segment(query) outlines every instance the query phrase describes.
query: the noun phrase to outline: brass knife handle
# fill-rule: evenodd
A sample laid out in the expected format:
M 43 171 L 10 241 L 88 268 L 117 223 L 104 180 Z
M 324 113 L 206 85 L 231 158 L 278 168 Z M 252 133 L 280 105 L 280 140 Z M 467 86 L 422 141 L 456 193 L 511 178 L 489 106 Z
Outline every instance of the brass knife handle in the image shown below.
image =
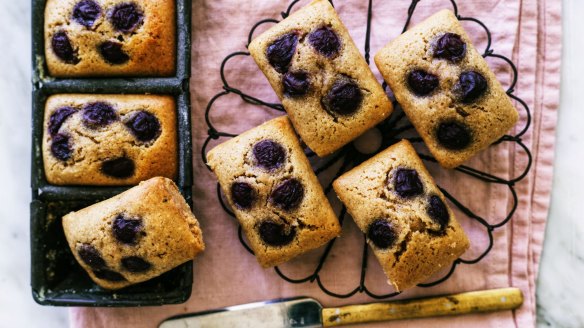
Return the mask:
M 512 310 L 521 306 L 523 302 L 523 294 L 519 288 L 502 288 L 480 291 L 470 292 L 426 298 L 394 301 L 390 302 L 355 305 L 333 308 L 326 308 L 322 309 L 323 327 L 329 327 L 360 323 L 441 316 L 508 310 Z

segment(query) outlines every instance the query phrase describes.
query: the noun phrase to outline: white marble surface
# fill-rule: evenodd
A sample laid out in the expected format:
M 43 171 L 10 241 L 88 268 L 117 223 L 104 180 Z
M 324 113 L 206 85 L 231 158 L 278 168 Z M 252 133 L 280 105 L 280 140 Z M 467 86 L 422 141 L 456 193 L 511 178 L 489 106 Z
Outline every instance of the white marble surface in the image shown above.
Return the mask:
M 584 0 L 565 0 L 563 11 L 564 32 L 563 37 L 563 63 L 561 101 L 558 126 L 554 181 L 550 214 L 548 222 L 538 283 L 537 299 L 538 305 L 538 327 L 584 327 L 584 283 L 582 279 L 584 272 L 584 245 L 582 237 L 584 233 L 584 221 L 581 208 L 583 198 L 584 172 L 581 164 L 584 159 L 584 137 L 583 133 L 584 115 L 582 96 L 584 89 L 584 62 L 581 57 L 584 52 L 584 38 L 581 34 L 584 30 Z
M 62 308 L 41 307 L 35 304 L 30 293 L 29 219 L 30 183 L 30 119 L 31 115 L 30 90 L 30 1 L 20 0 L 0 0 L 0 100 L 0 327 L 63 327 L 68 325 L 67 310 Z M 580 166 L 584 158 L 584 137 L 581 132 L 584 121 L 584 112 L 581 94 L 584 89 L 584 39 L 581 34 L 584 29 L 584 0 L 564 0 L 564 53 L 561 108 L 558 127 L 557 151 L 553 197 L 538 286 L 538 327 L 584 327 L 584 281 L 580 278 L 584 273 L 584 244 L 581 237 L 584 233 L 584 221 L 580 204 L 583 196 L 584 174 Z

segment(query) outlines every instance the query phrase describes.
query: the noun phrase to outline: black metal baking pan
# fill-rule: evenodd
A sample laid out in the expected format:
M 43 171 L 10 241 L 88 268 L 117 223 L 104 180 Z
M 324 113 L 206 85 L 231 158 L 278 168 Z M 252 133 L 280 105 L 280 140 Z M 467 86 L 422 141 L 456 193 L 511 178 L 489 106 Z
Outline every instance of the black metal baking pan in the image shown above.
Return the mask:
M 177 106 L 178 162 L 178 176 L 175 181 L 188 203 L 192 207 L 192 147 L 190 113 L 190 91 L 191 0 L 176 0 L 177 11 L 177 64 L 175 76 L 169 77 L 93 78 L 65 79 L 53 78 L 47 74 L 44 52 L 44 11 L 46 0 L 32 0 L 32 84 L 32 156 L 31 179 L 32 196 L 31 209 L 31 278 L 32 294 L 35 301 L 42 305 L 73 306 L 142 306 L 183 303 L 190 297 L 192 283 L 192 262 L 187 263 L 153 280 L 113 292 L 102 289 L 93 283 L 74 259 L 67 245 L 60 222 L 62 215 L 114 196 L 131 187 L 58 186 L 49 184 L 45 178 L 41 148 L 42 144 L 44 109 L 46 100 L 51 94 L 74 93 L 107 94 L 159 94 L 174 95 Z
M 103 306 L 131 306 L 158 305 L 183 302 L 190 296 L 192 284 L 192 261 L 182 265 L 158 277 L 143 283 L 112 292 L 101 288 L 94 284 L 86 273 L 77 263 L 67 244 L 61 224 L 61 219 L 63 215 L 90 205 L 96 201 L 57 201 L 45 202 L 36 200 L 31 203 L 31 212 L 32 216 L 31 229 L 32 243 L 37 246 L 33 247 L 32 259 L 34 266 L 32 273 L 32 281 L 33 297 L 39 304 L 48 305 Z

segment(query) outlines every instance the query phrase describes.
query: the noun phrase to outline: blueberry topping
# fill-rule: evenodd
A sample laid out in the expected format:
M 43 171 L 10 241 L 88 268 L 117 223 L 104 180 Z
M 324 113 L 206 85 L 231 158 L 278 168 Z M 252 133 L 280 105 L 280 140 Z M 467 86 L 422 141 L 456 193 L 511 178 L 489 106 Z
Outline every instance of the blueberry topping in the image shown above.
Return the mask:
M 116 30 L 124 32 L 132 32 L 143 20 L 143 14 L 137 7 L 134 3 L 125 3 L 116 6 L 112 11 L 109 18 L 111 23 Z
M 284 73 L 287 71 L 292 58 L 295 52 L 298 41 L 298 35 L 293 32 L 284 35 L 277 39 L 267 47 L 267 51 L 266 53 L 269 63 L 273 66 L 276 71 L 280 73 Z
M 260 224 L 259 231 L 260 236 L 263 241 L 267 244 L 271 246 L 281 246 L 286 245 L 292 242 L 296 235 L 296 231 L 293 227 L 289 227 L 287 232 L 286 226 L 283 224 L 276 223 L 272 221 L 265 221 Z
M 339 38 L 333 30 L 327 27 L 322 27 L 312 32 L 308 37 L 308 40 L 311 46 L 315 48 L 318 52 L 327 57 L 332 57 L 338 54 L 341 47 L 341 43 Z
M 61 107 L 51 114 L 49 121 L 48 128 L 49 132 L 51 136 L 55 136 L 58 132 L 62 125 L 67 119 L 67 118 L 77 111 L 71 107 Z
M 368 227 L 367 237 L 375 246 L 381 249 L 386 249 L 391 247 L 395 242 L 397 238 L 397 233 L 394 228 L 392 224 L 388 221 L 383 219 L 377 219 Z
M 128 178 L 134 175 L 135 169 L 135 165 L 133 160 L 126 157 L 121 157 L 115 159 L 107 160 L 102 163 L 101 170 L 104 174 L 112 177 L 121 179 Z
M 439 84 L 439 80 L 437 76 L 433 74 L 427 72 L 423 70 L 418 69 L 412 71 L 408 74 L 407 81 L 408 85 L 412 92 L 418 96 L 425 96 L 431 93 L 437 88 Z
M 51 138 L 52 140 L 50 148 L 52 153 L 54 157 L 62 161 L 66 161 L 71 157 L 72 153 L 72 148 L 70 142 L 70 137 L 67 135 L 61 134 L 57 134 Z
M 487 89 L 488 84 L 487 81 L 482 74 L 472 71 L 461 73 L 458 84 L 455 87 L 455 92 L 459 93 L 461 98 L 462 102 L 467 104 L 475 101 L 483 95 Z
M 83 115 L 82 119 L 84 124 L 88 127 L 93 128 L 103 127 L 112 123 L 118 119 L 117 113 L 112 106 L 106 103 L 102 102 L 88 103 L 83 109 Z
M 440 230 L 444 230 L 447 225 L 448 225 L 450 217 L 446 206 L 440 197 L 434 195 L 429 198 L 427 213 L 430 218 L 440 225 Z
M 126 279 L 119 273 L 115 271 L 107 269 L 101 269 L 97 270 L 93 270 L 94 275 L 99 279 L 115 282 L 125 281 Z
M 130 272 L 137 273 L 139 273 L 147 271 L 151 268 L 152 265 L 147 261 L 137 256 L 128 256 L 130 257 L 126 257 L 122 258 L 121 263 L 123 268 Z
M 99 17 L 101 13 L 101 9 L 99 5 L 95 1 L 91 0 L 83 0 L 74 5 L 72 16 L 73 20 L 82 25 L 89 28 L 92 27 L 95 22 Z
M 160 123 L 156 116 L 150 113 L 144 111 L 140 111 L 134 115 L 125 125 L 131 130 L 138 140 L 146 142 L 146 141 L 150 141 L 156 138 L 160 131 Z
M 461 150 L 469 146 L 472 140 L 470 129 L 462 123 L 451 121 L 442 123 L 438 126 L 437 135 L 438 142 L 444 147 L 451 150 Z
M 310 80 L 308 74 L 304 72 L 287 72 L 283 78 L 284 94 L 289 97 L 300 96 L 306 95 L 310 87 Z
M 284 162 L 286 158 L 286 153 L 283 147 L 278 143 L 274 141 L 270 140 L 263 140 L 253 145 L 253 154 L 256 160 L 258 166 L 268 169 L 275 169 L 280 167 Z
M 105 61 L 111 64 L 117 65 L 126 63 L 130 58 L 122 49 L 122 44 L 117 42 L 105 41 L 98 46 L 100 54 L 101 54 Z
M 143 229 L 143 224 L 142 219 L 129 219 L 120 214 L 115 219 L 112 224 L 112 232 L 115 238 L 122 243 L 131 245 L 135 244 L 139 236 Z
M 77 252 L 82 261 L 86 264 L 91 268 L 95 270 L 98 270 L 106 267 L 106 264 L 104 260 L 97 249 L 91 245 L 87 244 L 82 244 L 77 247 Z
M 52 49 L 56 56 L 64 62 L 70 64 L 76 64 L 79 62 L 79 58 L 77 56 L 77 51 L 74 49 L 66 32 L 60 31 L 55 33 L 52 37 L 51 41 L 51 45 Z
M 461 38 L 458 34 L 450 33 L 446 33 L 437 40 L 434 47 L 434 57 L 448 60 L 452 62 L 456 62 L 464 58 L 466 51 L 466 44 Z
M 396 172 L 394 178 L 394 187 L 397 194 L 402 197 L 405 198 L 411 197 L 419 195 L 423 193 L 423 185 L 416 170 L 399 168 Z
M 272 192 L 270 198 L 270 202 L 276 206 L 283 209 L 288 211 L 295 209 L 299 206 L 302 201 L 304 197 L 304 188 L 302 184 L 299 180 L 292 178 L 293 179 L 288 179 L 279 184 Z
M 236 182 L 231 185 L 231 196 L 232 200 L 236 206 L 242 209 L 250 209 L 255 201 L 256 199 L 256 193 L 253 188 L 249 183 L 243 182 Z
M 326 110 L 333 115 L 337 114 L 340 115 L 350 115 L 359 109 L 363 99 L 363 95 L 361 90 L 357 84 L 353 80 L 345 78 L 341 78 L 334 83 L 332 87 L 322 99 L 322 104 L 325 109 Z

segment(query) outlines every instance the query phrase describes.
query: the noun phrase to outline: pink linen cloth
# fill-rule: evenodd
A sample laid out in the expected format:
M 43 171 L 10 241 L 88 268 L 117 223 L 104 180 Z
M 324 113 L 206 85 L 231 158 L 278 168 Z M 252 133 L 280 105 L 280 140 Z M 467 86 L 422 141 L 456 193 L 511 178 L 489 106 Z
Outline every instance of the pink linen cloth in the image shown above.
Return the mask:
M 459 265 L 451 278 L 444 283 L 431 288 L 414 288 L 406 291 L 397 298 L 407 298 L 511 286 L 520 287 L 525 296 L 525 304 L 517 311 L 393 322 L 392 327 L 530 327 L 535 325 L 535 285 L 551 191 L 556 115 L 558 111 L 561 50 L 561 0 L 466 0 L 458 2 L 460 15 L 478 18 L 488 26 L 492 34 L 494 51 L 512 59 L 520 72 L 515 94 L 524 100 L 532 110 L 532 125 L 523 140 L 533 153 L 533 166 L 527 177 L 516 185 L 519 201 L 517 210 L 511 222 L 494 232 L 494 246 L 488 256 L 476 265 Z M 314 297 L 327 307 L 375 301 L 360 292 L 347 299 L 338 299 L 325 295 L 315 283 L 293 284 L 284 281 L 271 269 L 261 269 L 254 257 L 244 250 L 237 237 L 237 224 L 221 208 L 216 197 L 216 179 L 206 168 L 199 155 L 208 130 L 204 120 L 205 107 L 211 97 L 223 89 L 219 73 L 221 60 L 232 51 L 245 51 L 249 31 L 255 22 L 265 18 L 281 19 L 278 14 L 290 4 L 285 1 L 194 0 L 193 13 L 192 77 L 191 82 L 194 161 L 194 211 L 202 225 L 207 250 L 195 260 L 193 293 L 188 302 L 181 305 L 140 308 L 75 308 L 71 310 L 71 326 L 76 327 L 153 327 L 169 316 L 276 298 L 304 295 Z M 484 183 L 460 173 L 429 164 L 429 168 L 438 183 L 468 207 L 492 223 L 502 220 L 512 205 L 512 197 L 507 187 Z M 325 286 L 338 293 L 346 293 L 358 286 L 363 238 L 351 219 L 346 219 L 342 236 L 336 243 L 321 273 Z M 281 114 L 266 108 L 246 104 L 237 95 L 228 95 L 217 102 L 211 119 L 220 131 L 239 133 Z M 371 56 L 385 44 L 400 34 L 410 1 L 387 1 L 375 0 L 371 39 Z M 505 143 L 486 150 L 470 161 L 468 165 L 505 178 L 516 177 L 526 166 L 527 158 L 515 144 Z M 231 85 L 265 100 L 277 102 L 277 98 L 251 57 L 239 57 L 230 62 L 226 70 Z M 367 0 L 335 1 L 336 9 L 358 46 L 363 49 L 366 28 Z M 471 249 L 462 258 L 474 258 L 484 250 L 488 242 L 486 230 L 457 210 L 456 215 L 471 239 Z M 281 267 L 289 276 L 300 278 L 308 275 L 316 266 L 322 248 L 296 259 Z M 378 263 L 370 254 L 366 282 L 369 289 L 377 294 L 391 291 Z M 447 0 L 426 0 L 419 3 L 411 26 L 441 9 L 452 7 Z M 505 88 L 510 82 L 510 70 L 500 60 L 488 59 Z M 486 37 L 476 24 L 464 22 L 479 51 L 484 49 Z M 514 131 L 518 131 L 525 125 L 526 115 L 518 104 L 521 118 Z M 372 68 L 381 82 L 379 72 L 372 63 Z M 384 326 L 380 324 L 372 324 L 367 327 Z

